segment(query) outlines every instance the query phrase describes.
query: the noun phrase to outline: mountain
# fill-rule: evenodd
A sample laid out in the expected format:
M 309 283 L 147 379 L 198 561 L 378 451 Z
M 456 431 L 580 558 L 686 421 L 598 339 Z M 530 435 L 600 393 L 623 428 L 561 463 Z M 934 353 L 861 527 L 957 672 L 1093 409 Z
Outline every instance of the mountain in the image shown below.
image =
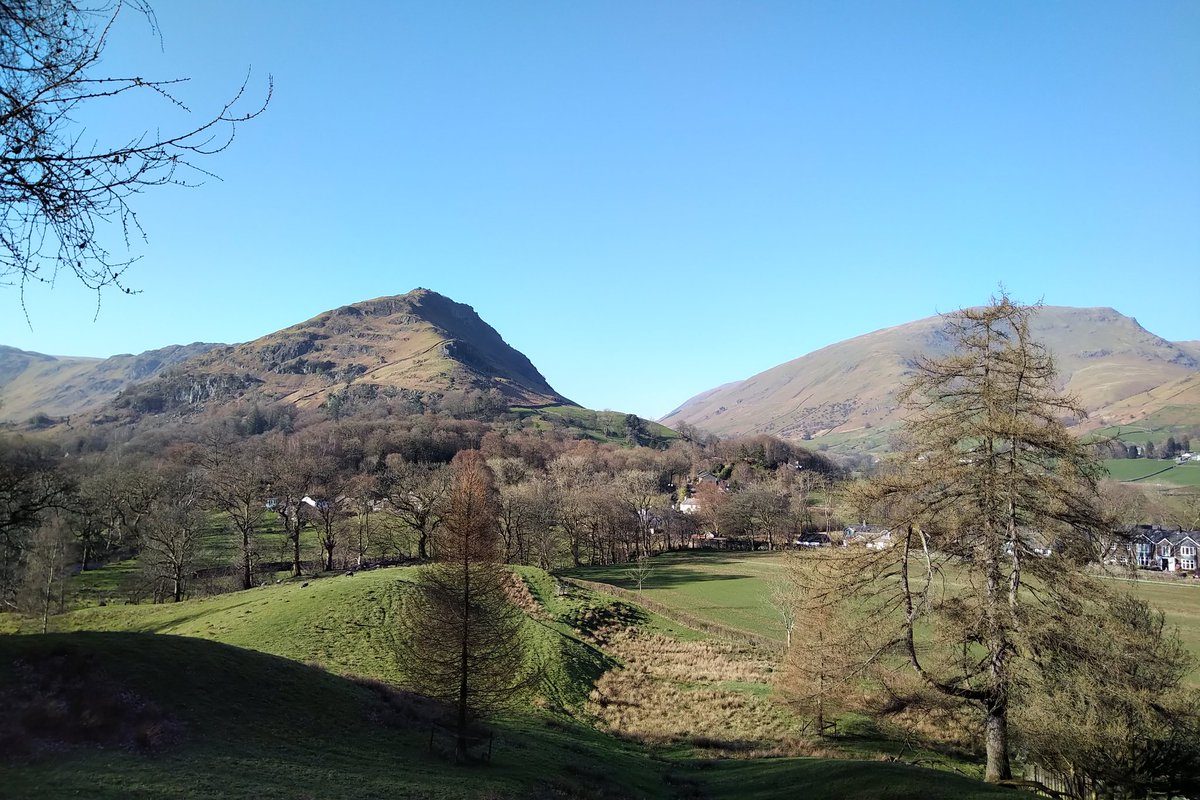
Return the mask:
M 470 307 L 423 288 L 403 295 L 379 298 L 338 308 L 241 345 L 195 345 L 103 360 L 53 357 L 7 349 L 0 356 L 0 393 L 8 419 L 23 420 L 36 412 L 53 416 L 94 411 L 94 420 L 176 411 L 192 413 L 246 400 L 314 408 L 337 396 L 340 401 L 368 399 L 380 396 L 474 393 L 491 397 L 498 405 L 537 408 L 576 405 L 555 391 L 528 358 L 513 348 Z
M 911 374 L 910 364 L 916 355 L 943 355 L 951 348 L 940 317 L 931 317 L 842 341 L 743 380 L 712 389 L 688 400 L 661 420 L 666 425 L 685 423 L 722 435 L 766 433 L 790 439 L 814 438 L 843 449 L 878 449 L 886 446 L 887 434 L 904 415 L 896 400 L 897 387 Z M 1108 424 L 1106 413 L 1145 417 L 1162 408 L 1170 394 L 1164 387 L 1175 382 L 1194 381 L 1200 368 L 1200 351 L 1195 342 L 1172 343 L 1145 330 L 1137 321 L 1110 308 L 1079 308 L 1044 306 L 1031 321 L 1034 335 L 1055 355 L 1064 385 L 1092 414 L 1088 429 Z M 1200 408 L 1197 404 L 1194 421 L 1200 424 Z
M 97 408 L 131 384 L 153 378 L 165 370 L 218 346 L 213 344 L 195 343 L 188 345 L 174 345 L 134 355 L 123 354 L 104 359 L 45 355 L 0 345 L 0 421 L 11 420 L 23 421 L 40 414 L 56 417 L 84 412 Z

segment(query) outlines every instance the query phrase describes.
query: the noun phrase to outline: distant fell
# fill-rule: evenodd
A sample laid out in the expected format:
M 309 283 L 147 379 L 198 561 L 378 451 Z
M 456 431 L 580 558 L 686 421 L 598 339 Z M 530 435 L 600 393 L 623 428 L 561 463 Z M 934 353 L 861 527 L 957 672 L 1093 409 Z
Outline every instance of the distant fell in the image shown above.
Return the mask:
M 76 414 L 97 408 L 130 385 L 153 378 L 171 367 L 220 345 L 194 343 L 189 345 L 173 345 L 137 354 L 124 354 L 102 359 L 96 358 L 45 355 L 0 345 L 0 420 L 27 420 L 37 415 L 56 417 Z
M 846 450 L 886 449 L 886 432 L 898 424 L 904 413 L 897 400 L 897 389 L 911 375 L 913 359 L 919 355 L 940 356 L 953 346 L 943 331 L 943 318 L 935 316 L 846 340 L 785 363 L 751 377 L 710 390 L 689 399 L 661 420 L 666 425 L 685 423 L 722 435 L 766 433 L 789 439 L 816 439 Z M 1121 406 L 1122 419 L 1160 409 L 1160 395 L 1147 394 L 1161 386 L 1195 377 L 1200 368 L 1200 351 L 1195 342 L 1172 343 L 1144 329 L 1137 321 L 1110 308 L 1082 308 L 1049 306 L 1039 309 L 1032 321 L 1033 334 L 1055 357 L 1065 389 L 1075 395 L 1092 416 L 1089 428 L 1106 424 L 1105 409 L 1139 396 L 1145 399 L 1133 403 L 1137 411 Z

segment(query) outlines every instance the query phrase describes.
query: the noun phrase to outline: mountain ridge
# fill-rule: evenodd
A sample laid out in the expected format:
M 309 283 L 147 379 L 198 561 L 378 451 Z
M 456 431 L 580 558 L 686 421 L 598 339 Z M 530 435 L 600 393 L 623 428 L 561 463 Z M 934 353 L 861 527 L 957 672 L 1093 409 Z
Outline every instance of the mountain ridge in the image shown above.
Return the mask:
M 943 355 L 952 345 L 943 331 L 943 316 L 932 316 L 836 342 L 746 378 L 695 395 L 659 420 L 666 425 L 686 423 L 720 435 L 767 433 L 793 440 L 831 437 L 841 443 L 860 440 L 897 424 L 902 414 L 895 397 L 897 387 L 911 374 L 911 360 L 918 355 Z M 1088 427 L 1102 426 L 1105 408 L 1200 372 L 1200 350 L 1189 342 L 1173 343 L 1146 330 L 1137 320 L 1108 307 L 1045 306 L 1039 309 L 1032 320 L 1033 333 L 1056 357 L 1066 390 L 1078 396 L 1093 418 Z M 1143 405 L 1157 402 L 1150 396 Z

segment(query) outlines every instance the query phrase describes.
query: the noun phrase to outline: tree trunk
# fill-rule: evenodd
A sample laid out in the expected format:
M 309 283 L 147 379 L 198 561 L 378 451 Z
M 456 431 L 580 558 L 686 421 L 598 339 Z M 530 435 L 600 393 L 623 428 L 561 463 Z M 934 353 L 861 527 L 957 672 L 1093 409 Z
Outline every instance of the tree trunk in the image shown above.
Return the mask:
M 249 589 L 252 585 L 252 575 L 251 552 L 249 537 L 247 533 L 243 531 L 242 539 L 243 569 L 243 589 Z
M 297 516 L 294 529 L 291 534 L 293 545 L 293 566 L 292 573 L 293 577 L 298 577 L 302 574 L 300 554 L 300 523 Z
M 995 703 L 987 712 L 985 725 L 986 766 L 985 779 L 989 784 L 1011 779 L 1012 775 L 1009 758 L 1007 702 Z
M 458 708 L 457 755 L 459 759 L 465 760 L 468 753 L 467 729 L 468 721 L 468 683 L 471 599 L 469 555 L 469 548 L 464 548 L 463 572 L 463 609 L 459 698 Z
M 424 529 L 421 529 L 419 534 L 418 543 L 418 555 L 421 560 L 424 560 L 428 558 L 428 550 L 427 546 L 428 540 L 428 536 Z

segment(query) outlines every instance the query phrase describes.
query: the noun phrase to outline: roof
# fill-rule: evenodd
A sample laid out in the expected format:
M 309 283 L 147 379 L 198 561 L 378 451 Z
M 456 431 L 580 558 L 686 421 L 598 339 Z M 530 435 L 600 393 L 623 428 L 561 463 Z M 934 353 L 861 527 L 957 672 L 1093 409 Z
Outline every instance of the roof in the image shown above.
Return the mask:
M 848 526 L 845 530 L 846 534 L 851 536 L 863 534 L 869 534 L 876 533 L 881 534 L 890 533 L 890 530 L 879 526 L 866 524 Z
M 1200 546 L 1200 531 L 1192 530 L 1170 529 L 1149 525 L 1136 525 L 1130 529 L 1131 539 L 1140 539 L 1151 544 L 1159 544 L 1165 541 L 1172 546 L 1177 546 L 1187 541 Z

